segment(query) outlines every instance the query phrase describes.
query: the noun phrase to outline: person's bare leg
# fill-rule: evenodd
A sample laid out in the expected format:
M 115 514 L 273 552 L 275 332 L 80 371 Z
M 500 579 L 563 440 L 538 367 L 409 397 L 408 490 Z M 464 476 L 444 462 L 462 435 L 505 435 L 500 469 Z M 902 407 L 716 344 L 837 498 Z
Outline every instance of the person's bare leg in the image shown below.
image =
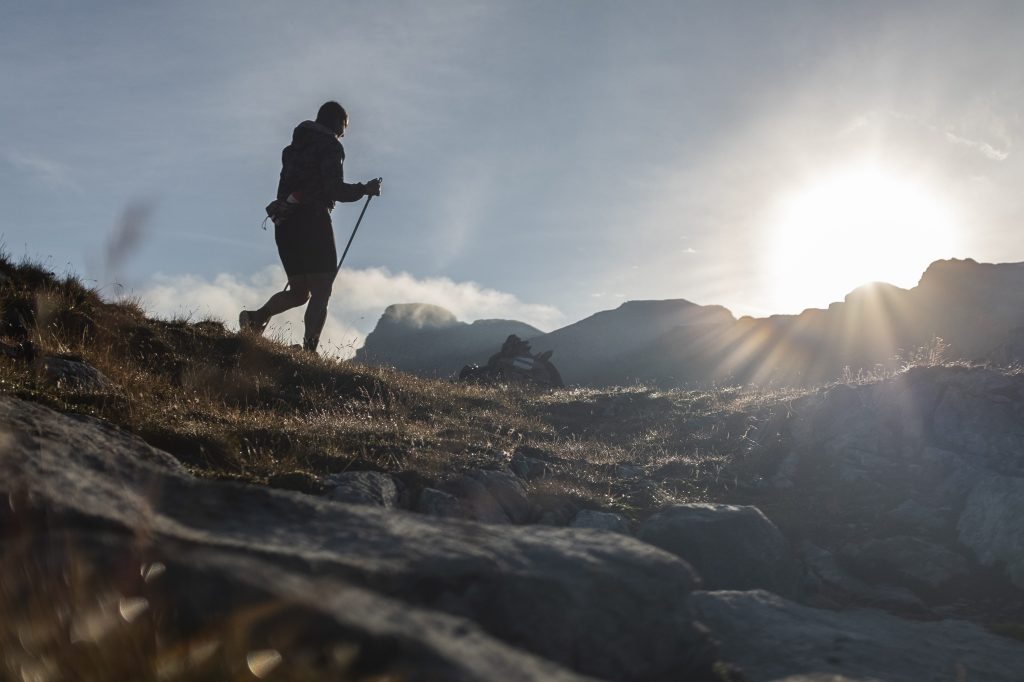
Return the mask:
M 273 316 L 302 305 L 309 301 L 311 294 L 310 279 L 313 275 L 297 275 L 289 278 L 289 289 L 276 293 L 259 309 L 251 313 L 255 322 L 264 326 Z
M 305 349 L 315 352 L 319 343 L 320 335 L 325 324 L 327 315 L 328 303 L 332 290 L 334 279 L 334 273 L 322 273 L 309 276 L 310 299 L 304 317 L 305 332 L 303 345 Z

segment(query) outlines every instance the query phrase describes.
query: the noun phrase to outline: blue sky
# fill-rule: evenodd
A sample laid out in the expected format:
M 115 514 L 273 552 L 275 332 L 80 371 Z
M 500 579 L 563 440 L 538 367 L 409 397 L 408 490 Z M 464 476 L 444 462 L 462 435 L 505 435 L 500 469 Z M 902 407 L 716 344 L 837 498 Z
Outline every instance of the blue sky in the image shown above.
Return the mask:
M 1020 231 L 1022 170 L 1016 147 L 1024 101 L 1024 5 L 1014 2 L 607 2 L 596 0 L 557 2 L 39 2 L 10 6 L 0 29 L 0 196 L 4 207 L 0 227 L 7 249 L 80 274 L 108 292 L 138 295 L 154 313 L 233 316 L 283 284 L 271 233 L 259 230 L 263 207 L 275 193 L 280 153 L 294 126 L 331 98 L 350 110 L 346 172 L 353 181 L 383 175 L 386 194 L 372 203 L 336 290 L 330 321 L 339 346 L 357 344 L 387 303 L 417 300 L 447 305 L 463 318 L 507 316 L 552 328 L 632 298 L 680 298 L 756 316 L 820 306 L 878 275 L 910 287 L 930 259 L 951 256 L 998 262 L 1024 260 Z M 946 216 L 949 238 L 935 245 L 925 224 L 901 241 L 866 229 L 853 251 L 838 237 L 795 259 L 780 257 L 780 201 L 814 195 L 815 183 L 867 164 L 889 184 L 909 182 L 936 206 L 919 217 Z M 127 209 L 141 228 L 140 239 L 123 255 L 110 251 Z M 359 211 L 350 204 L 334 211 L 336 233 L 343 244 Z M 807 219 L 826 237 L 833 218 L 826 206 Z M 917 218 L 912 206 L 879 207 L 902 218 L 888 233 Z M 852 187 L 849 203 L 880 204 L 878 198 Z M 887 269 L 872 268 L 870 255 L 885 252 Z

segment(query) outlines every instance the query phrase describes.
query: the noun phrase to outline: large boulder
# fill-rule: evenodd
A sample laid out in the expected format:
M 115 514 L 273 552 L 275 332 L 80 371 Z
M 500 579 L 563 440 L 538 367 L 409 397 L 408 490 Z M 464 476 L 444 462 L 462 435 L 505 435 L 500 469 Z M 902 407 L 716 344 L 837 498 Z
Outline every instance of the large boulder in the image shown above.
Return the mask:
M 797 571 L 787 542 L 777 527 L 757 507 L 694 503 L 671 507 L 647 519 L 637 532 L 640 539 L 686 560 L 702 578 L 704 586 L 709 589 L 749 589 L 762 588 L 782 593 L 791 593 L 797 585 Z
M 287 604 L 300 597 L 316 601 L 321 594 L 332 619 L 345 610 L 349 623 L 370 617 L 378 596 L 390 619 L 423 618 L 406 636 L 429 629 L 435 621 L 449 651 L 474 646 L 478 635 L 578 672 L 615 680 L 710 679 L 714 650 L 703 628 L 693 620 L 686 599 L 698 579 L 684 562 L 645 543 L 614 533 L 539 527 L 498 526 L 430 518 L 405 512 L 333 502 L 295 492 L 192 478 L 173 458 L 134 437 L 88 417 L 63 415 L 36 404 L 0 396 L 0 427 L 5 433 L 0 464 L 0 493 L 8 502 L 0 513 L 0 529 L 33 527 L 36 534 L 81 527 L 86 538 L 111 533 L 130 538 L 122 573 L 138 554 L 185 558 L 192 552 L 223 557 L 237 568 L 224 572 L 212 558 L 206 564 L 216 581 L 205 584 L 203 569 L 190 581 L 192 590 L 218 593 L 245 573 L 263 590 Z M 349 603 L 344 592 L 332 593 L 333 583 L 359 588 Z M 421 652 L 435 645 L 418 641 Z M 535 679 L 515 673 L 513 679 Z
M 884 680 L 888 682 L 920 682 L 924 680 L 984 680 L 988 682 L 1019 682 L 1024 666 L 1024 643 L 993 634 L 971 623 L 951 620 L 935 622 L 908 621 L 873 610 L 831 611 L 802 606 L 765 591 L 737 592 L 694 592 L 691 601 L 699 617 L 721 643 L 723 660 L 740 666 L 750 682 L 777 682 L 790 676 L 819 675 L 818 679 L 831 680 L 835 674 L 857 680 Z

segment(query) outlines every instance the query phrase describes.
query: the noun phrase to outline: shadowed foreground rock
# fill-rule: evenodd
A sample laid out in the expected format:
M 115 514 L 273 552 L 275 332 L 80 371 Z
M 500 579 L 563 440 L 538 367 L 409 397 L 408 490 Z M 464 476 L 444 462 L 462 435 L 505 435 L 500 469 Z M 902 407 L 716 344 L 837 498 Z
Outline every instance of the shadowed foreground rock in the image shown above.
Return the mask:
M 776 526 L 756 507 L 715 504 L 687 504 L 671 507 L 649 518 L 641 527 L 638 534 L 639 538 L 683 558 L 693 566 L 709 589 L 745 589 L 762 588 L 784 593 L 793 592 L 797 581 L 795 569 L 786 540 Z
M 5 436 L 0 458 L 0 493 L 20 502 L 0 513 L 0 528 L 19 528 L 30 536 L 71 530 L 80 538 L 105 532 L 132 538 L 133 552 L 193 558 L 182 562 L 198 571 L 189 584 L 199 593 L 223 594 L 222 586 L 242 583 L 282 600 L 299 601 L 327 615 L 338 627 L 357 630 L 369 641 L 389 631 L 403 643 L 394 655 L 426 651 L 432 661 L 449 660 L 440 679 L 551 679 L 558 670 L 538 657 L 584 674 L 615 680 L 708 680 L 715 653 L 702 627 L 693 621 L 686 599 L 697 580 L 687 565 L 676 557 L 619 534 L 596 531 L 482 525 L 331 502 L 292 492 L 192 479 L 173 458 L 133 437 L 92 419 L 58 414 L 47 407 L 0 397 L 0 426 Z M 466 648 L 465 667 L 454 666 L 461 646 Z M 523 657 L 518 667 L 508 661 Z
M 974 624 L 961 621 L 920 622 L 903 620 L 877 611 L 863 610 L 835 612 L 802 606 L 764 591 L 738 592 L 696 592 L 690 597 L 698 616 L 721 642 L 723 659 L 740 666 L 752 682 L 774 682 L 795 675 L 820 675 L 827 681 L 830 675 L 844 675 L 857 680 L 883 680 L 887 682 L 920 682 L 926 680 L 984 680 L 988 682 L 1019 682 L 1024 671 L 1024 644 L 989 633 Z
M 1024 466 L 1024 374 L 963 367 L 925 367 L 912 369 L 890 380 L 859 386 L 839 385 L 794 401 L 786 418 L 764 430 L 785 433 L 788 452 L 770 481 L 785 481 L 790 499 L 821 500 L 821 514 L 805 514 L 799 523 L 820 541 L 865 546 L 903 544 L 904 566 L 885 571 L 895 584 L 911 587 L 921 597 L 933 598 L 937 586 L 976 568 L 971 561 L 1002 574 L 1020 590 L 1024 588 Z M 986 583 L 990 578 L 982 574 L 965 582 Z M 956 592 L 946 590 L 945 602 L 956 600 Z M 897 561 L 889 549 L 884 550 L 889 562 Z M 900 537 L 916 538 L 912 547 Z M 909 571 L 912 563 L 929 565 Z M 845 527 L 857 531 L 835 533 Z M 970 560 L 966 566 L 957 556 Z

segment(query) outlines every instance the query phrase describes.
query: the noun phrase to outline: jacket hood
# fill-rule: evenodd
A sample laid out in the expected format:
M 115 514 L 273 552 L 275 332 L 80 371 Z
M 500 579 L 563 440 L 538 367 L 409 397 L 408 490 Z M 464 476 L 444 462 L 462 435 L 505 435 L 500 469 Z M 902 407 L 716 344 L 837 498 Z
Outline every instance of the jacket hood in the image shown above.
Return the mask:
M 334 138 L 336 137 L 335 132 L 326 126 L 316 121 L 306 120 L 299 124 L 296 128 L 296 132 L 300 129 L 322 133 Z
M 321 145 L 327 143 L 340 144 L 334 132 L 329 128 L 317 122 L 308 120 L 301 123 L 294 129 L 292 140 L 293 144 L 303 145 L 308 144 Z

